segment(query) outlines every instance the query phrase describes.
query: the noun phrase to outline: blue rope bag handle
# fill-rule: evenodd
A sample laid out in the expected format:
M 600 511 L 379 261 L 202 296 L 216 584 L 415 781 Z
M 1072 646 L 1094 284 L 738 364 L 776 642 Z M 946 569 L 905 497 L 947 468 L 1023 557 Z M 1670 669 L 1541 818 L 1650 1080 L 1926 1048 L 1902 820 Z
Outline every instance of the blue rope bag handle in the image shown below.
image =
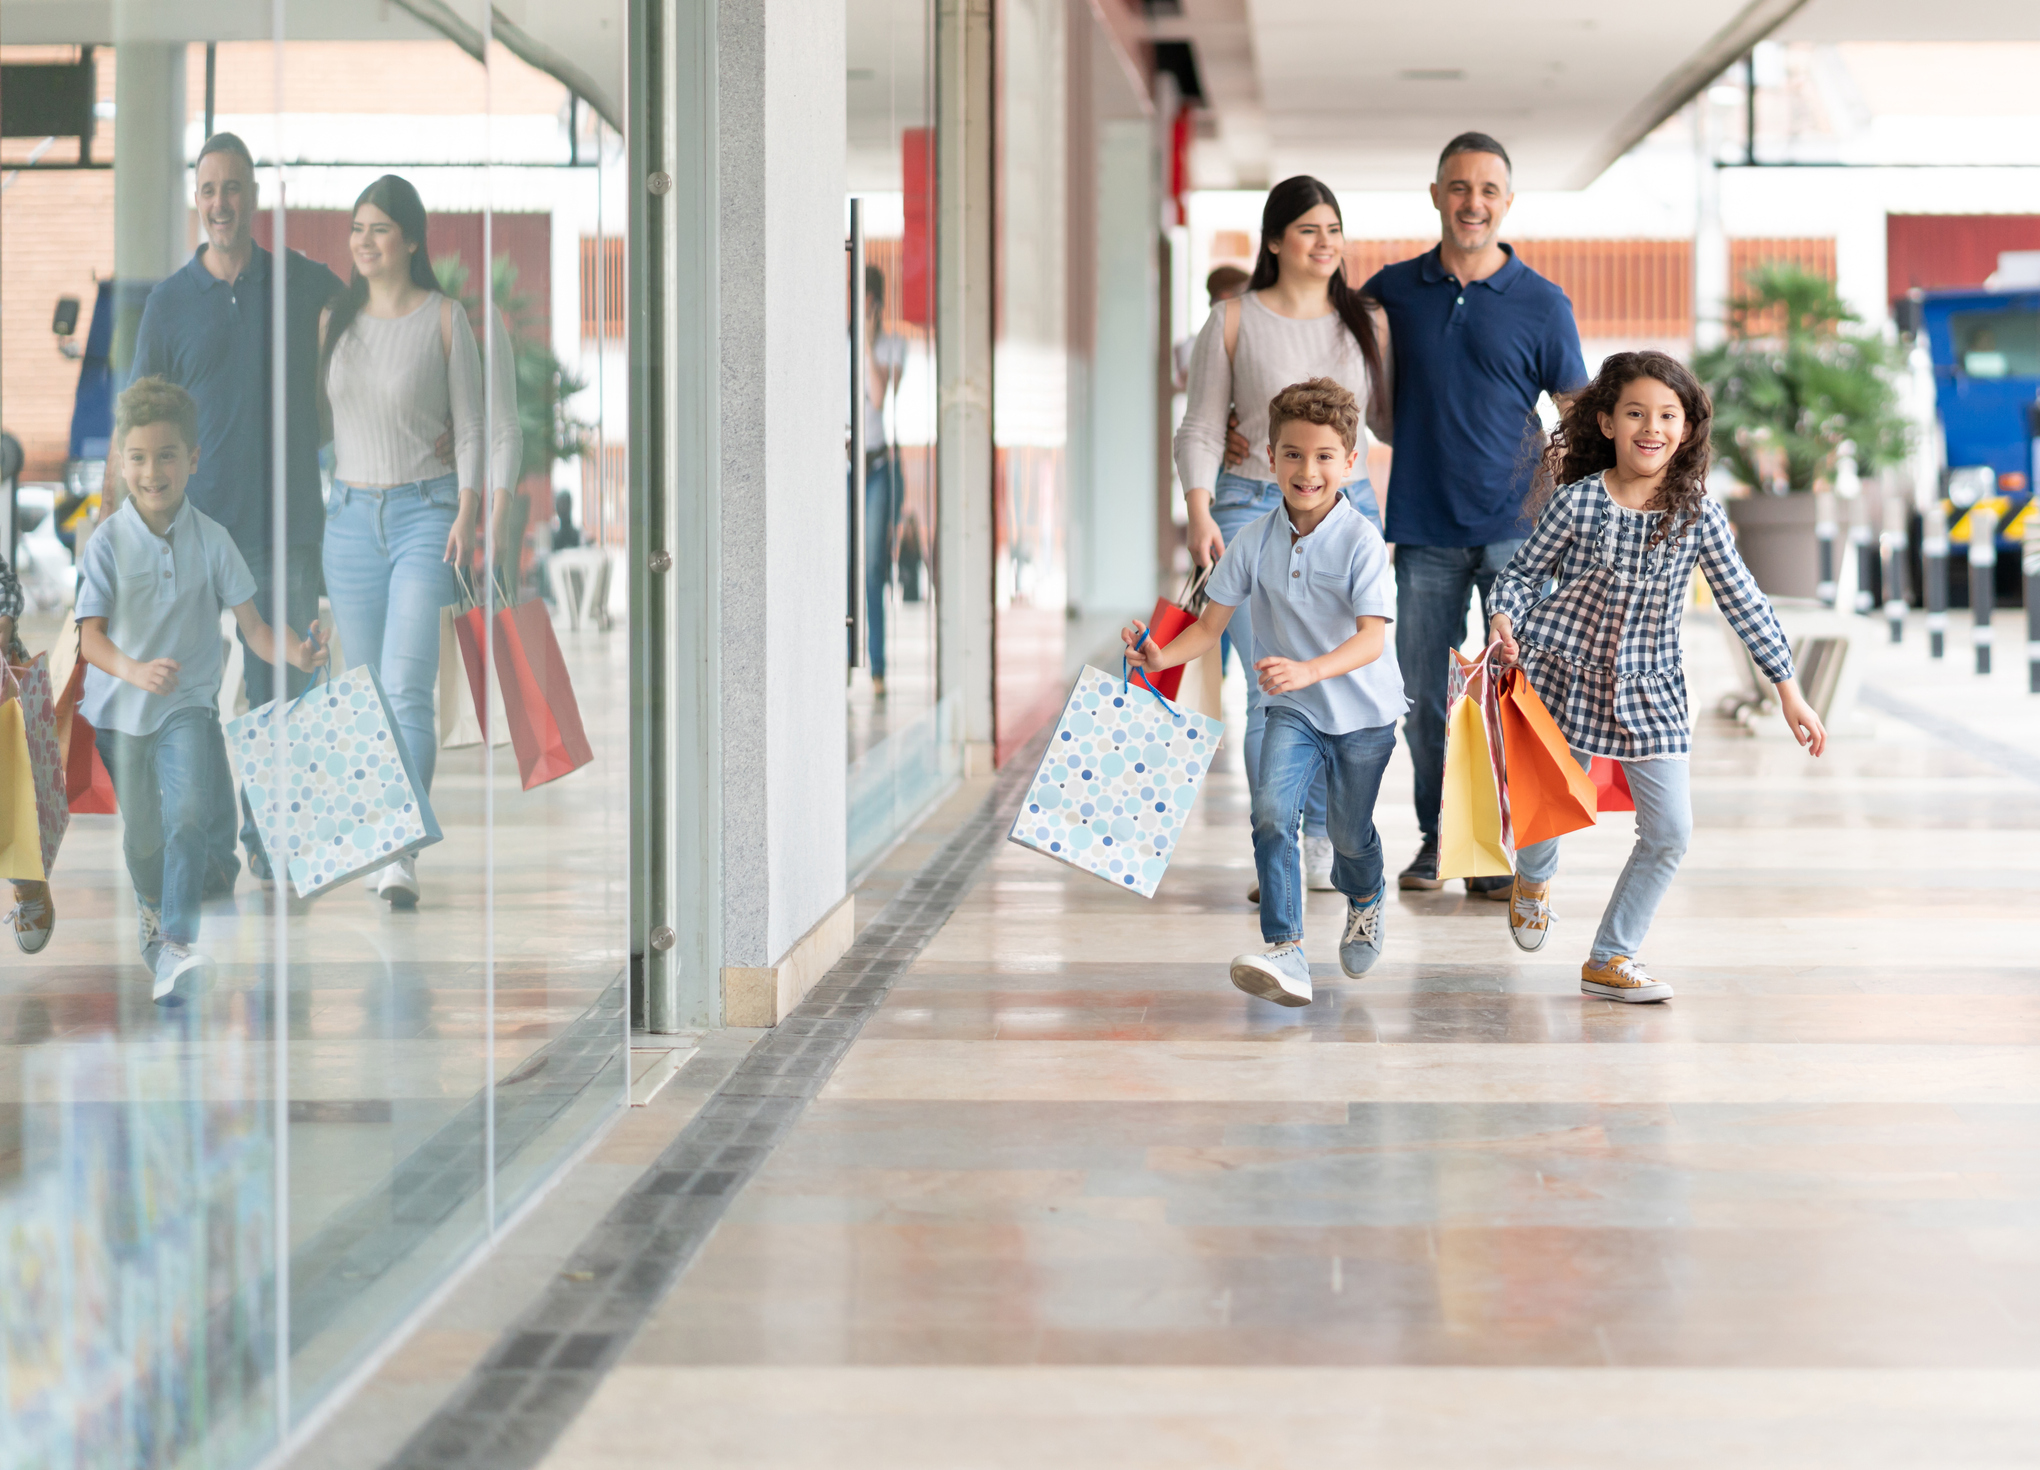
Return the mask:
M 1133 670 L 1129 679 L 1129 664 L 1123 654 L 1122 659 L 1122 679 L 1123 693 L 1130 692 L 1131 680 L 1137 679 L 1142 687 L 1155 697 L 1169 713 L 1175 722 L 1180 725 L 1185 722 L 1185 718 L 1173 703 L 1149 682 L 1145 669 Z M 1148 639 L 1151 630 L 1143 629 L 1142 633 L 1131 647 L 1137 651 Z

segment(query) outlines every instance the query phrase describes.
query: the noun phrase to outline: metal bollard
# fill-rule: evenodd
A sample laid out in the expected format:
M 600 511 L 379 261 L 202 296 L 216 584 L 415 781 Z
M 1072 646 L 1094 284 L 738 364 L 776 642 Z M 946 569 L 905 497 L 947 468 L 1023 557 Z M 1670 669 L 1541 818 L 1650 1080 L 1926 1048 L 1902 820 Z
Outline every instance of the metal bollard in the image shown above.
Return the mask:
M 2029 693 L 2040 694 L 2040 517 L 2029 512 L 2022 556 L 2023 591 L 2026 616 Z
M 1970 598 L 1974 621 L 1975 669 L 1978 674 L 1989 674 L 1991 670 L 1991 623 L 1994 610 L 1997 518 L 1997 502 L 1987 499 L 1978 502 L 1968 516 L 1969 536 Z
M 1949 547 L 1945 509 L 1938 499 L 1929 504 L 1923 515 L 1922 557 L 1925 586 L 1924 601 L 1931 659 L 1944 658 L 1949 596 L 1948 555 Z
M 1856 590 L 1854 598 L 1854 611 L 1857 615 L 1869 616 L 1877 609 L 1872 589 L 1878 570 L 1874 536 L 1866 520 L 1859 519 L 1851 529 L 1851 540 L 1854 551 L 1856 575 Z M 1858 502 L 1858 515 L 1862 514 L 1868 507 L 1862 502 Z
M 1896 644 L 1902 642 L 1907 605 L 1904 593 L 1904 579 L 1907 544 L 1907 521 L 1908 503 L 1902 495 L 1894 493 L 1886 498 L 1884 509 L 1884 529 L 1880 538 L 1884 569 L 1884 611 L 1889 630 L 1890 642 Z
M 1835 605 L 1837 595 L 1835 545 L 1837 528 L 1834 513 L 1835 496 L 1829 491 L 1815 491 L 1815 502 L 1818 566 L 1816 596 L 1822 603 L 1831 608 Z

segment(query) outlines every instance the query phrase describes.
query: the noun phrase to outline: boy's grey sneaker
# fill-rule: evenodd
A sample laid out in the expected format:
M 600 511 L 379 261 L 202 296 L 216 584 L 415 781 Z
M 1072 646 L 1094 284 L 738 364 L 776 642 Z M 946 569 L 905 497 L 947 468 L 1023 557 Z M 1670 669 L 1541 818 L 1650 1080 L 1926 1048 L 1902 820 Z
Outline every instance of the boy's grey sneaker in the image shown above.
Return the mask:
M 1361 978 L 1380 958 L 1384 947 L 1385 927 L 1385 883 L 1370 902 L 1363 905 L 1349 898 L 1347 920 L 1339 951 L 1341 967 L 1348 978 Z
M 1312 1004 L 1313 993 L 1308 964 L 1301 945 L 1295 941 L 1272 945 L 1266 950 L 1240 955 L 1232 962 L 1230 974 L 1233 985 L 1247 993 L 1283 1006 L 1300 1007 Z
M 1305 835 L 1302 841 L 1306 888 L 1313 891 L 1333 891 L 1334 887 L 1331 874 L 1335 851 L 1328 835 Z
M 1418 853 L 1398 877 L 1399 889 L 1430 891 L 1439 889 L 1443 882 L 1438 878 L 1439 846 L 1435 835 L 1425 834 Z
M 154 967 L 153 999 L 158 1005 L 175 1006 L 183 1004 L 211 967 L 211 960 L 186 945 L 172 939 L 162 942 Z
M 161 908 L 138 903 L 138 943 L 144 961 L 153 968 L 156 962 L 156 947 L 161 943 Z

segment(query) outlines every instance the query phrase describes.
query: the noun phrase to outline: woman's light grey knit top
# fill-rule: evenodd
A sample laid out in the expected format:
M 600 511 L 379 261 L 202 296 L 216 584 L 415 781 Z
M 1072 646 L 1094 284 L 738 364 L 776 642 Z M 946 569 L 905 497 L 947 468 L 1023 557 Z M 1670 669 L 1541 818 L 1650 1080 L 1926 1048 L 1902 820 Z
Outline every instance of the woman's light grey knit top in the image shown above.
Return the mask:
M 353 485 L 393 486 L 438 478 L 449 471 L 434 447 L 450 425 L 459 487 L 482 492 L 488 487 L 514 487 L 522 454 L 522 435 L 517 416 L 514 366 L 505 329 L 493 333 L 493 411 L 485 433 L 480 353 L 465 311 L 455 303 L 451 310 L 451 351 L 442 343 L 441 324 L 443 295 L 434 294 L 416 310 L 398 319 L 357 315 L 333 350 L 327 384 L 333 418 L 335 478 Z
M 1238 332 L 1232 361 L 1228 363 L 1224 341 L 1224 304 L 1214 306 L 1194 345 L 1190 367 L 1186 411 L 1174 438 L 1174 458 L 1183 490 L 1212 490 L 1222 464 L 1229 412 L 1237 410 L 1240 431 L 1251 447 L 1248 457 L 1233 471 L 1246 478 L 1270 482 L 1275 478 L 1267 456 L 1269 402 L 1284 388 L 1311 377 L 1330 377 L 1354 394 L 1366 415 L 1369 376 L 1358 344 L 1336 311 L 1311 320 L 1278 316 L 1251 293 L 1241 297 Z M 1390 362 L 1386 319 L 1378 311 L 1374 316 L 1383 364 Z M 1364 423 L 1358 440 L 1364 467 L 1367 437 Z

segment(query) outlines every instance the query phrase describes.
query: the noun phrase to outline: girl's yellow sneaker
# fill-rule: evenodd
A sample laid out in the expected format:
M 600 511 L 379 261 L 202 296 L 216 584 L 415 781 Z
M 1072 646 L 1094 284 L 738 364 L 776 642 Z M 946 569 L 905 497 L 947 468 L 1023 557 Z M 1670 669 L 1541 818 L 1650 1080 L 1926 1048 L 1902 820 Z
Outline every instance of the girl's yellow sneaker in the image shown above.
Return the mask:
M 1628 956 L 1616 955 L 1599 964 L 1590 959 L 1582 968 L 1581 990 L 1584 994 L 1627 1003 L 1657 1002 L 1671 998 L 1674 993 L 1672 987 L 1649 976 L 1640 962 Z

